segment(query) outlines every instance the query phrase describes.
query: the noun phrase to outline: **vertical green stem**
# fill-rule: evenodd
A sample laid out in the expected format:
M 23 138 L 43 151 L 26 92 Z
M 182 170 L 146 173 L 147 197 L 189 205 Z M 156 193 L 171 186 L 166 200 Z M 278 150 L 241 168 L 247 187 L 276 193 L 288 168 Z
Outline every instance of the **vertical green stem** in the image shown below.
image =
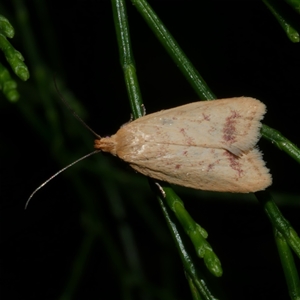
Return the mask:
M 294 251 L 296 255 L 300 258 L 300 239 L 296 232 L 287 220 L 283 216 L 278 208 L 275 203 L 274 203 L 270 194 L 264 191 L 255 193 L 255 194 L 260 203 L 263 207 L 268 217 L 272 224 L 274 229 L 278 231 L 286 240 L 289 245 Z
M 143 116 L 143 105 L 142 98 L 139 87 L 138 80 L 136 74 L 136 70 L 132 50 L 130 39 L 129 28 L 127 17 L 125 2 L 122 0 L 112 0 L 113 15 L 114 21 L 118 44 L 119 49 L 120 61 L 124 73 L 127 90 L 134 119 L 138 118 Z
M 285 238 L 279 231 L 275 229 L 274 231 L 274 235 L 279 254 L 281 262 L 285 276 L 287 284 L 290 297 L 293 300 L 299 300 L 300 298 L 300 285 L 299 276 L 296 268 L 295 265 L 293 256 L 289 246 Z
M 200 294 L 203 298 L 200 299 L 210 300 L 217 299 L 213 297 L 210 291 L 205 283 L 205 279 L 199 273 L 196 268 L 196 265 L 193 259 L 185 245 L 185 244 L 181 237 L 176 224 L 172 219 L 171 215 L 168 211 L 168 207 L 165 204 L 161 197 L 158 197 L 159 202 L 169 228 L 174 240 L 176 241 L 176 245 L 182 261 L 186 272 L 188 273 L 189 279 L 191 279 L 193 283 L 193 286 L 197 288 L 198 293 L 194 293 L 198 295 Z

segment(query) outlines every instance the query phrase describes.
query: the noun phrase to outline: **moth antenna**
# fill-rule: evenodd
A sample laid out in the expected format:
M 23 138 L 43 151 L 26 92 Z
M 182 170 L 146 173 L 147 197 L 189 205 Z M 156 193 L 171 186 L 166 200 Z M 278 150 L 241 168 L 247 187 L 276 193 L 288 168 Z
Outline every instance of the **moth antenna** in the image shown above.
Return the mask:
M 60 170 L 53 175 L 43 183 L 37 188 L 35 189 L 26 202 L 25 206 L 25 210 L 26 210 L 31 199 L 36 193 L 39 190 L 58 175 L 67 169 L 71 167 L 75 164 L 88 157 L 97 153 L 101 152 L 101 150 L 96 150 L 78 159 Z
M 98 138 L 101 139 L 101 136 L 95 132 L 92 128 L 85 123 L 79 116 L 71 107 L 67 101 L 62 95 L 59 90 L 56 82 L 56 78 L 54 74 L 54 82 L 55 88 L 61 100 L 68 109 L 79 122 L 92 133 Z

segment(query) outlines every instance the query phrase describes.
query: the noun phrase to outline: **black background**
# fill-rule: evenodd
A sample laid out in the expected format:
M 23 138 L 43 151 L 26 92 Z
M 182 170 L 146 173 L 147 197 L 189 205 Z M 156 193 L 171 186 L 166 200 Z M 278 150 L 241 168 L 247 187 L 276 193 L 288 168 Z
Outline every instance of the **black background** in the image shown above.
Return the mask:
M 21 29 L 16 17 L 16 6 L 5 6 L 2 14 L 10 19 L 16 30 L 16 36 L 11 42 L 24 56 L 32 76 L 26 84 L 17 79 L 21 96 L 18 103 L 10 103 L 1 95 L 1 299 L 59 299 L 72 272 L 72 265 L 85 234 L 84 227 L 84 205 L 70 178 L 75 174 L 81 178 L 80 184 L 88 187 L 89 197 L 96 201 L 97 214 L 105 231 L 92 248 L 73 299 L 126 298 L 121 283 L 127 282 L 134 299 L 191 299 L 190 293 L 179 258 L 155 197 L 150 190 L 146 179 L 132 172 L 114 158 L 100 154 L 80 163 L 55 179 L 35 195 L 26 212 L 23 207 L 31 192 L 60 168 L 92 150 L 93 136 L 86 130 L 86 145 L 76 136 L 77 132 L 85 130 L 59 102 L 57 92 L 53 99 L 60 117 L 58 122 L 64 139 L 59 147 L 67 149 L 74 155 L 64 154 L 60 162 L 53 158 L 53 136 L 36 78 L 44 73 L 50 74 L 46 81 L 48 87 L 41 90 L 53 89 L 53 73 L 65 84 L 61 91 L 67 99 L 70 92 L 80 101 L 85 110 L 76 110 L 99 135 L 111 135 L 130 118 L 130 110 L 118 54 L 110 1 L 52 1 L 46 4 L 44 14 L 40 14 L 40 7 L 29 1 L 24 1 L 41 63 L 38 75 L 30 70 L 36 70 L 26 51 Z M 152 6 L 217 97 L 252 96 L 264 102 L 268 109 L 263 123 L 280 131 L 296 145 L 299 140 L 299 72 L 300 68 L 299 45 L 290 42 L 279 25 L 261 1 L 149 1 Z M 270 224 L 254 195 L 223 195 L 176 188 L 193 218 L 209 232 L 209 241 L 221 260 L 224 272 L 223 278 L 211 281 L 221 289 L 216 292 L 220 299 L 289 299 Z M 147 26 L 133 5 L 128 1 L 127 10 L 138 77 L 147 113 L 165 109 L 197 100 L 197 96 Z M 295 161 L 266 141 L 262 139 L 259 144 L 273 176 L 273 185 L 269 190 L 285 216 L 299 233 L 299 167 Z M 103 187 L 107 182 L 105 178 L 86 172 L 85 163 L 119 171 L 108 176 L 119 178 L 116 182 L 111 181 L 110 196 Z M 138 253 L 125 254 L 123 237 L 126 230 L 130 230 Z M 45 119 L 46 136 L 42 136 L 29 120 L 36 117 Z M 47 16 L 48 32 L 41 24 L 41 16 Z M 118 248 L 119 257 L 112 253 L 115 247 L 109 248 L 111 239 Z M 128 257 L 139 262 L 140 270 L 136 270 Z M 117 218 L 113 213 L 122 209 L 121 217 Z M 26 107 L 30 113 L 26 117 L 22 108 Z M 114 209 L 112 199 L 121 204 Z

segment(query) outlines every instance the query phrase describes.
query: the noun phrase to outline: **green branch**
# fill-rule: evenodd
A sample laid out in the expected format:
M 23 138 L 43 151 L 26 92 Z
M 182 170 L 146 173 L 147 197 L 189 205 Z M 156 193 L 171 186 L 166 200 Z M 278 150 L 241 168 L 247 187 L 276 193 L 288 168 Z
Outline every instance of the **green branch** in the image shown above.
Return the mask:
M 300 0 L 285 0 L 285 2 L 289 4 L 296 12 L 300 14 Z
M 279 149 L 284 151 L 296 161 L 300 164 L 300 149 L 294 144 L 289 140 L 283 136 L 280 132 L 267 126 L 268 125 L 263 125 L 261 129 L 262 136 L 269 141 Z
M 287 220 L 283 216 L 278 208 L 274 202 L 270 194 L 264 191 L 255 193 L 255 194 L 260 203 L 263 207 L 268 217 L 272 224 L 274 229 L 278 231 L 286 240 L 289 245 L 294 251 L 296 255 L 300 258 L 300 239 L 296 232 Z
M 165 193 L 165 197 L 168 205 L 175 214 L 175 215 L 181 224 L 186 233 L 190 238 L 194 246 L 196 253 L 199 257 L 204 259 L 205 264 L 209 271 L 217 277 L 221 277 L 223 272 L 222 270 L 220 261 L 216 255 L 213 251 L 211 246 L 206 239 L 208 236 L 207 232 L 198 224 L 194 221 L 188 212 L 184 207 L 184 203 L 182 201 L 174 192 L 171 188 L 164 185 L 162 185 Z
M 138 81 L 136 74 L 136 70 L 130 39 L 129 26 L 127 20 L 127 16 L 125 2 L 121 0 L 112 0 L 113 15 L 115 27 L 119 50 L 120 61 L 124 74 L 127 91 L 134 119 L 138 118 L 143 116 L 143 103 Z
M 23 61 L 24 61 L 22 54 L 13 47 L 3 34 L 0 34 L 0 48 L 3 52 L 5 56 L 6 59 L 17 76 L 24 81 L 26 81 L 29 77 L 29 72 L 27 67 Z
M 181 237 L 180 233 L 177 227 L 176 223 L 169 212 L 169 207 L 165 205 L 162 197 L 158 196 L 158 200 L 164 216 L 177 248 L 186 273 L 187 273 L 188 281 L 190 288 L 191 288 L 194 299 L 201 299 L 212 300 L 217 298 L 213 297 L 211 292 L 207 286 L 204 276 L 200 274 L 196 267 L 196 262 L 194 261 Z M 199 293 L 202 296 L 199 298 Z M 194 287 L 196 290 L 195 292 Z
M 288 243 L 287 243 L 286 239 L 280 232 L 275 229 L 274 231 L 274 235 L 276 243 L 280 257 L 281 263 L 285 276 L 287 284 L 290 297 L 292 300 L 296 300 L 300 299 L 300 284 L 299 277 L 295 264 L 293 256 Z
M 0 15 L 0 48 L 15 74 L 21 79 L 25 82 L 29 77 L 29 72 L 27 66 L 23 63 L 24 59 L 21 53 L 15 49 L 7 39 L 6 37 L 13 38 L 15 32 L 13 27 L 8 20 L 4 16 Z M 0 88 L 3 92 L 6 98 L 12 102 L 14 102 L 18 100 L 20 96 L 17 90 L 17 83 L 11 77 L 9 72 L 6 67 L 0 64 Z
M 8 19 L 1 15 L 0 16 L 0 33 L 7 37 L 12 38 L 14 37 L 15 32 L 13 27 L 10 23 Z
M 14 102 L 18 100 L 20 96 L 17 90 L 17 82 L 12 79 L 8 70 L 1 64 L 0 65 L 0 88 L 3 92 L 6 98 L 12 102 Z
M 273 15 L 277 20 L 280 25 L 281 26 L 288 37 L 292 42 L 297 43 L 300 41 L 300 37 L 298 32 L 297 30 L 290 19 L 279 7 L 277 2 L 273 0 L 262 0 L 267 7 Z M 300 11 L 299 8 L 300 8 L 298 0 L 286 0 L 294 9 Z M 295 3 L 298 2 L 297 4 Z

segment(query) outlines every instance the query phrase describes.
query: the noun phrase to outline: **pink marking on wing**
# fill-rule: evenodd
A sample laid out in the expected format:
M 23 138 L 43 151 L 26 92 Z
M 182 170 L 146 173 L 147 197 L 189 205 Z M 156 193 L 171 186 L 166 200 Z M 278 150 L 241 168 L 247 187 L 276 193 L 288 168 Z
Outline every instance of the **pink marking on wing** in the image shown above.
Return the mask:
M 238 176 L 238 177 L 242 177 L 244 171 L 243 170 L 239 161 L 239 158 L 231 153 L 225 150 L 224 153 L 225 157 L 226 155 L 228 159 L 230 164 L 230 167 L 237 172 Z
M 232 110 L 230 116 L 226 118 L 226 121 L 223 130 L 223 138 L 225 142 L 233 143 L 236 142 L 236 125 L 237 119 L 241 117 L 241 115 L 237 112 L 233 110 Z
M 210 121 L 210 115 L 206 115 L 205 113 L 202 113 L 204 120 L 209 121 Z
M 191 137 L 186 134 L 188 133 L 186 133 L 184 128 L 181 128 L 180 131 L 184 137 L 187 144 L 188 145 L 195 145 L 193 138 L 191 138 Z
M 214 134 L 217 129 L 215 126 L 210 126 L 209 130 L 208 131 L 209 134 L 212 135 Z
M 207 172 L 211 171 L 213 169 L 214 165 L 214 163 L 212 163 L 208 165 L 207 168 Z

